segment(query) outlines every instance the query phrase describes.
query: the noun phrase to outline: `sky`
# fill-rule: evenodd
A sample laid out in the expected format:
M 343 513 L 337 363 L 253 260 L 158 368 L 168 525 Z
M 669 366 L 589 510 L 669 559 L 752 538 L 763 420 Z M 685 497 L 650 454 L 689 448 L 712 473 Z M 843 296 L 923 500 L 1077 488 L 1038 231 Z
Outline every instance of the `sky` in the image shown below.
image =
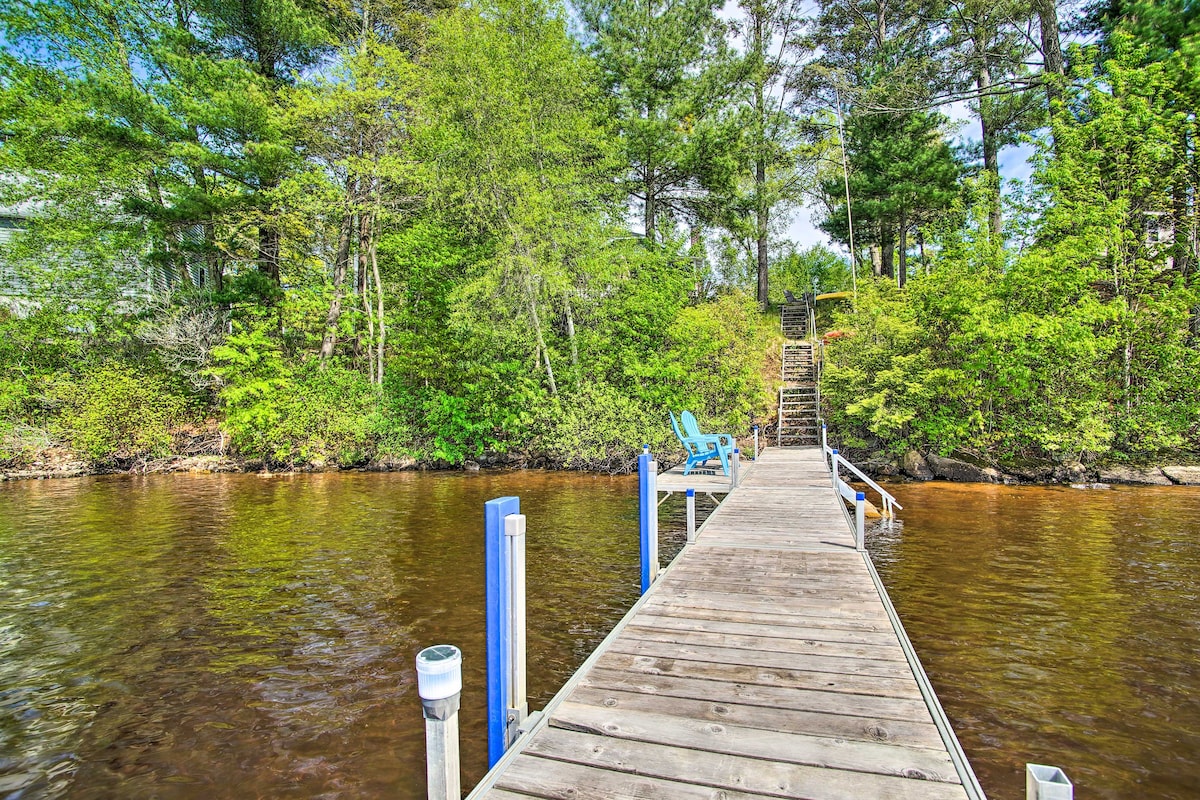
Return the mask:
M 814 205 L 807 204 L 795 212 L 786 234 L 801 250 L 817 244 L 825 246 L 848 257 L 848 252 L 846 247 L 831 240 L 829 236 L 819 229 L 813 217 L 821 210 Z M 1031 176 L 1033 167 L 1031 161 L 1034 149 L 1030 144 L 1003 147 L 999 154 L 1001 179 L 1005 182 L 1013 180 L 1024 182 Z M 973 118 L 965 102 L 959 102 L 942 109 L 950 119 L 955 132 L 951 139 L 956 144 L 978 143 L 983 138 L 978 119 Z

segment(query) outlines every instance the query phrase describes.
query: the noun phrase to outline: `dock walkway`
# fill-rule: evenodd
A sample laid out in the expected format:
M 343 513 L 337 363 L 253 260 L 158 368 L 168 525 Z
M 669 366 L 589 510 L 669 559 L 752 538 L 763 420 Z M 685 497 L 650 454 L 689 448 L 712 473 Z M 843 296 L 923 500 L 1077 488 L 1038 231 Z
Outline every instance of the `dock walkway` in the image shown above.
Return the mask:
M 492 800 L 527 798 L 827 798 L 831 800 L 981 798 L 981 793 L 868 558 L 855 550 L 853 532 L 819 448 L 770 448 L 699 529 L 696 542 L 686 547 L 470 796 Z

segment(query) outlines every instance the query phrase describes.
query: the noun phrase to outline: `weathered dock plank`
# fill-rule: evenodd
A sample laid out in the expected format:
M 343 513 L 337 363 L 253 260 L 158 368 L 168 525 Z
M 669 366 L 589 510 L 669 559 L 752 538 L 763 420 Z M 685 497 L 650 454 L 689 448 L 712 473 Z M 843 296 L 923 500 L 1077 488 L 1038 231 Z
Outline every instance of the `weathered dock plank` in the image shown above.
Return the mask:
M 875 798 L 954 800 L 982 797 L 918 665 L 865 556 L 856 550 L 853 533 L 818 448 L 767 449 L 736 487 L 717 488 L 720 476 L 659 478 L 660 491 L 681 491 L 691 479 L 698 491 L 729 492 L 696 536 L 582 669 L 547 707 L 543 719 L 513 747 L 470 796 L 492 800 L 524 798 L 806 798 L 828 800 Z

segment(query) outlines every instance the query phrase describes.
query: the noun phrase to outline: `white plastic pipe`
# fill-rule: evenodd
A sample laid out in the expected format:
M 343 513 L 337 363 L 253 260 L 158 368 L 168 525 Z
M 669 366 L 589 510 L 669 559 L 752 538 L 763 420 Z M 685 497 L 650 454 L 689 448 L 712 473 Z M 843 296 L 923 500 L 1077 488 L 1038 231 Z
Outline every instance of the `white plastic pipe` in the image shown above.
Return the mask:
M 695 498 L 695 488 L 688 488 L 686 491 L 686 513 L 687 523 L 686 532 L 687 536 L 686 540 L 687 544 L 691 544 L 695 542 L 696 538 L 696 521 Z
M 505 517 L 505 536 L 509 551 L 509 563 L 511 570 L 509 578 L 510 595 L 509 600 L 510 632 L 509 698 L 512 704 L 509 709 L 508 740 L 509 746 L 516 739 L 520 726 L 528 715 L 527 680 L 526 562 L 526 517 L 522 514 L 511 514 Z
M 861 492 L 857 492 L 855 496 L 855 521 L 856 549 L 860 551 L 865 550 L 865 494 Z

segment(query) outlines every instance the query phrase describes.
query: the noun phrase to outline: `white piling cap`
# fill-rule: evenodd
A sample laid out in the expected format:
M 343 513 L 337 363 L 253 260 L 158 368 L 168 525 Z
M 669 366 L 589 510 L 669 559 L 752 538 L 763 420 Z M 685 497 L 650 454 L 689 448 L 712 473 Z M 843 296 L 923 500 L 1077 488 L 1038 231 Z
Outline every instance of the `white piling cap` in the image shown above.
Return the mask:
M 416 660 L 417 680 L 419 696 L 424 700 L 440 700 L 450 698 L 462 691 L 462 659 L 460 650 L 452 645 L 436 645 L 424 649 L 418 653 Z

